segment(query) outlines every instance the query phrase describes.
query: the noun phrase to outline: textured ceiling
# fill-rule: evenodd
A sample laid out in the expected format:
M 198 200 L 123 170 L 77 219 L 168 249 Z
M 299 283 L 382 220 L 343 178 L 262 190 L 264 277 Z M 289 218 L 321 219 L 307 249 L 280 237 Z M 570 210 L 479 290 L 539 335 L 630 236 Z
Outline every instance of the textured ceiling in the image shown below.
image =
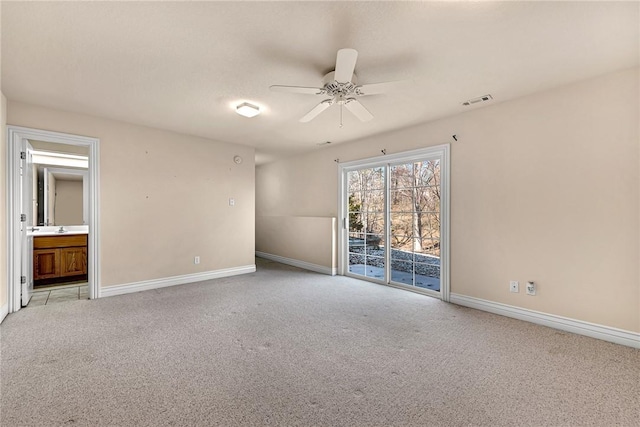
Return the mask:
M 217 140 L 255 146 L 258 163 L 317 148 L 316 144 L 325 141 L 338 143 L 466 111 L 480 106 L 462 107 L 463 100 L 491 93 L 498 102 L 639 64 L 639 2 L 586 2 L 12 2 L 2 1 L 2 90 L 8 99 L 120 120 Z M 297 120 L 324 98 L 308 95 L 270 92 L 270 84 L 320 86 L 323 75 L 333 69 L 338 48 L 354 48 L 360 53 L 355 71 L 361 84 L 413 78 L 414 84 L 396 92 L 359 98 L 375 117 L 364 124 L 344 110 L 344 127 L 339 128 L 339 107 L 332 107 L 308 124 Z M 234 113 L 234 105 L 247 100 L 264 108 L 262 115 L 249 120 Z

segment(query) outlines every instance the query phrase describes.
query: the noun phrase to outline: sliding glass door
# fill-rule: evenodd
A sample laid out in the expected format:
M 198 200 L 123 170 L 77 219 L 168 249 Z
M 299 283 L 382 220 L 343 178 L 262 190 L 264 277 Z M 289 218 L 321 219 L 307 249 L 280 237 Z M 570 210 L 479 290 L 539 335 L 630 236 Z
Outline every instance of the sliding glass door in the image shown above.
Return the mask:
M 440 159 L 434 159 L 394 165 L 390 166 L 390 194 L 389 198 L 391 231 L 390 238 L 391 254 L 391 282 L 414 286 L 435 291 L 440 291 Z
M 349 275 L 438 296 L 448 300 L 447 254 L 448 230 L 447 217 L 448 185 L 447 181 L 448 145 L 357 162 L 341 164 L 343 230 L 341 250 L 343 273 Z
M 386 167 L 381 167 L 356 169 L 347 172 L 348 188 L 347 192 L 348 228 L 348 270 L 352 274 L 384 280 L 385 274 L 386 257 L 384 249 L 386 245 L 385 197 Z

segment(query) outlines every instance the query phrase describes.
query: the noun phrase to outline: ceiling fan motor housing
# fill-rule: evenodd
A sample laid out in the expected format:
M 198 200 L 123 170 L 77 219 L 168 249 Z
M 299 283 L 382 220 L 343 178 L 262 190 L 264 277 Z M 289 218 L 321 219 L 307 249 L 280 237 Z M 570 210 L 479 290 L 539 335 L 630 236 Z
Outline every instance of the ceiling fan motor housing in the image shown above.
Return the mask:
M 335 97 L 345 97 L 356 93 L 357 83 L 357 78 L 355 74 L 352 75 L 351 81 L 347 82 L 339 82 L 335 80 L 335 70 L 325 75 L 323 79 L 323 88 L 328 95 Z

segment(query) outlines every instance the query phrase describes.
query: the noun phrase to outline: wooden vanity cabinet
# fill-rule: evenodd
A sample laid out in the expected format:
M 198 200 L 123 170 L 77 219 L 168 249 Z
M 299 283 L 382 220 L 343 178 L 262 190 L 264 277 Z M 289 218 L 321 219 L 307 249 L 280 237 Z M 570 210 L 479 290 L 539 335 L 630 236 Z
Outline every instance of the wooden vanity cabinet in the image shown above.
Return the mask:
M 34 236 L 34 246 L 33 273 L 34 281 L 87 275 L 87 234 L 80 234 L 78 235 L 42 236 Z
M 73 276 L 87 274 L 87 250 L 86 243 L 84 247 L 76 247 L 60 248 L 60 277 Z
M 49 279 L 59 277 L 60 269 L 60 261 L 59 250 L 55 249 L 40 249 L 38 250 L 34 250 L 33 267 L 34 265 L 34 280 Z M 38 238 L 34 238 L 34 240 Z

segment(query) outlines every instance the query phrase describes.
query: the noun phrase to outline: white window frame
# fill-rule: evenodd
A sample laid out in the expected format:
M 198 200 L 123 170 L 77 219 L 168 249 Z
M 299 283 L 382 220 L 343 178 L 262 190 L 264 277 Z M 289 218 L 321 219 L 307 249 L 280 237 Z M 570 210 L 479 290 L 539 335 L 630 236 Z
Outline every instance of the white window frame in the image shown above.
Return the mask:
M 385 167 L 404 162 L 420 161 L 426 159 L 438 158 L 441 163 L 440 177 L 441 189 L 441 229 L 440 292 L 427 291 L 413 286 L 404 286 L 396 285 L 390 282 L 375 280 L 370 280 L 373 282 L 438 297 L 444 301 L 450 301 L 450 143 L 436 146 L 370 158 L 340 163 L 338 168 L 339 198 L 338 202 L 340 223 L 338 241 L 338 275 L 348 275 L 348 234 L 347 226 L 348 218 L 346 197 L 348 192 L 345 176 L 347 172 L 364 168 L 385 166 Z M 388 212 L 387 206 L 386 211 L 388 229 Z M 364 277 L 356 276 L 360 279 L 369 280 Z M 386 191 L 389 192 L 388 181 Z

